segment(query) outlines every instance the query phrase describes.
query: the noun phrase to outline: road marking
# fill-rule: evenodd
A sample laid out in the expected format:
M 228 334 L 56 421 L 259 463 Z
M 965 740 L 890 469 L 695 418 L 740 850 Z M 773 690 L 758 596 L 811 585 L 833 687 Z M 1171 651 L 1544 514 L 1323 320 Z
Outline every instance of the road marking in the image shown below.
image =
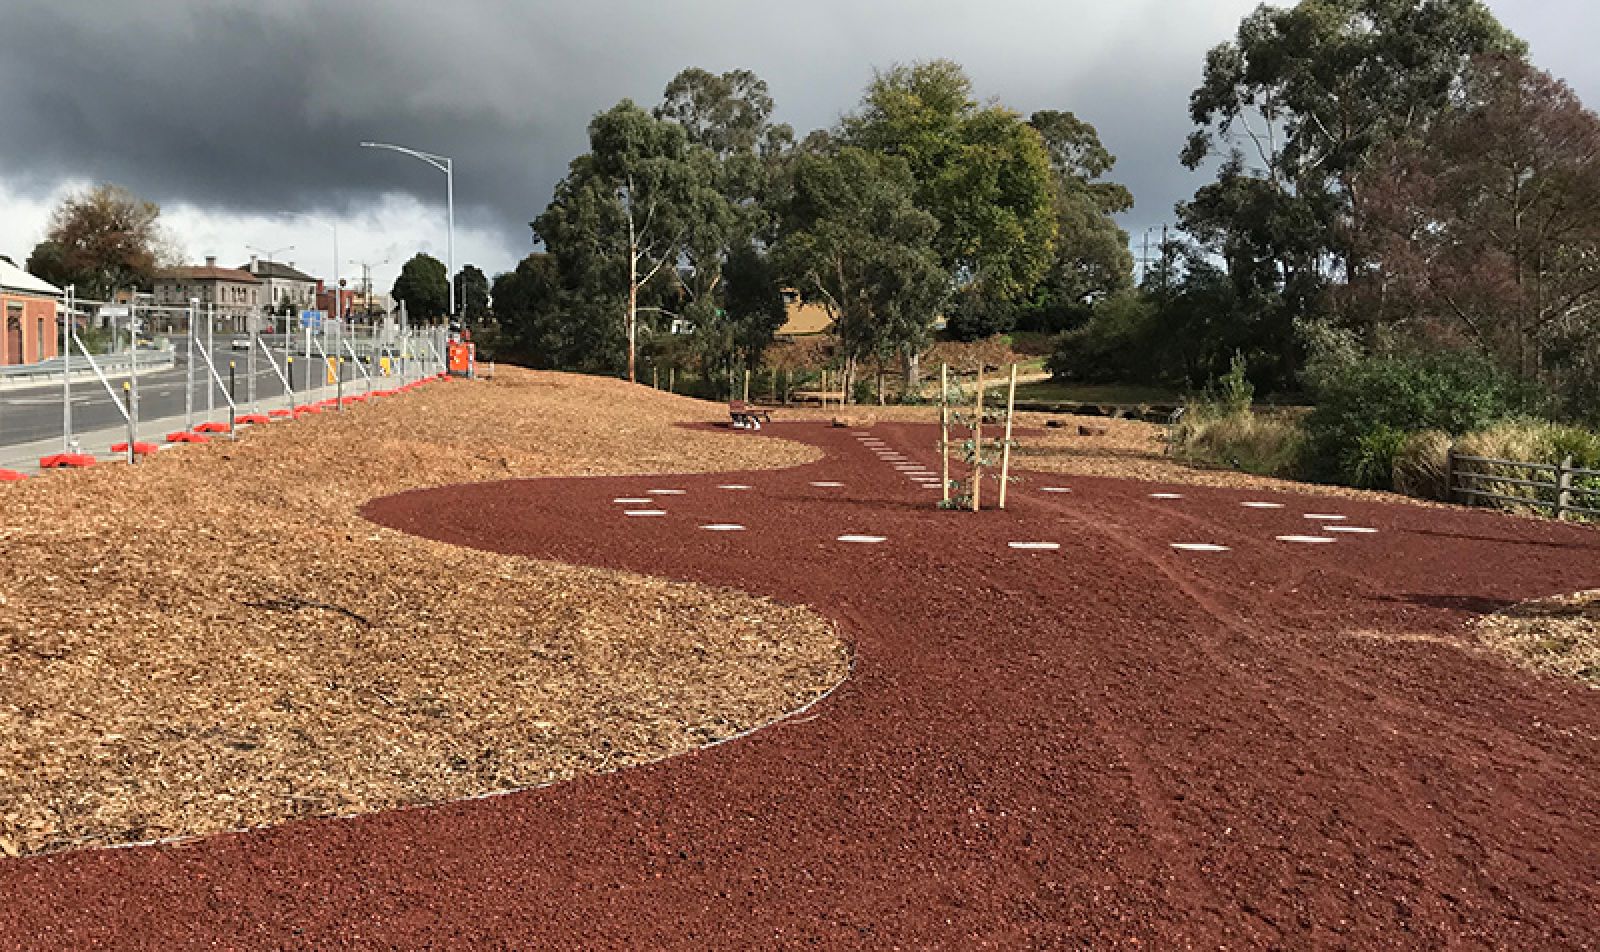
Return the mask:
M 737 524 L 706 524 L 699 527 L 704 530 L 720 532 L 724 532 L 745 531 L 745 526 Z
M 1325 537 L 1298 535 L 1276 536 L 1278 541 L 1294 543 L 1318 544 L 1327 543 L 1331 543 L 1335 541 L 1334 539 Z
M 1211 544 L 1186 543 L 1171 543 L 1171 547 L 1177 550 L 1199 552 L 1223 552 L 1232 551 L 1226 546 Z
M 1240 503 L 1244 508 L 1261 509 L 1281 509 L 1285 508 L 1284 504 L 1270 502 L 1250 501 Z
M 1062 547 L 1059 543 L 1051 542 L 1018 542 L 1014 541 L 1008 543 L 1009 548 L 1020 550 L 1051 551 L 1058 550 Z
M 880 543 L 886 541 L 886 537 L 881 536 L 848 534 L 839 536 L 836 541 L 848 543 L 871 544 Z
M 613 503 L 634 505 L 643 504 L 649 504 L 654 501 L 650 498 L 619 497 L 612 500 Z
M 636 516 L 664 516 L 668 513 L 663 510 L 625 510 L 624 514 L 631 517 Z
M 1363 534 L 1376 534 L 1379 530 L 1375 528 L 1350 526 L 1344 525 L 1336 525 L 1332 526 L 1323 526 L 1321 531 L 1332 533 Z

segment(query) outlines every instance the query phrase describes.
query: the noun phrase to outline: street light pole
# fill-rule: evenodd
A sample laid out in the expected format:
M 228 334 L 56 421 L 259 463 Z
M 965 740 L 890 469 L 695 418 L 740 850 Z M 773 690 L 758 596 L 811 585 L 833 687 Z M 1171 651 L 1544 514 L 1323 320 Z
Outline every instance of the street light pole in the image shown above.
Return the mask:
M 454 282 L 455 275 L 453 245 L 453 160 L 448 157 L 420 151 L 386 143 L 370 142 L 361 142 L 361 147 L 391 150 L 408 155 L 423 161 L 446 174 L 447 180 L 447 214 L 448 218 L 447 243 L 447 282 L 449 298 L 449 316 L 454 317 L 456 310 L 456 298 Z

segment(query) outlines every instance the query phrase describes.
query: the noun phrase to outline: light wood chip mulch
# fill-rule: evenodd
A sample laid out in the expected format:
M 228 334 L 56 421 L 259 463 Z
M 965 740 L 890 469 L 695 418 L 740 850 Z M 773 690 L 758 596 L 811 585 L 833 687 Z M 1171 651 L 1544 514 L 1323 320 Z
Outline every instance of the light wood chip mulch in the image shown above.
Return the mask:
M 739 593 L 471 551 L 377 528 L 356 513 L 369 498 L 423 486 L 540 475 L 711 471 L 801 464 L 816 451 L 787 441 L 683 430 L 673 423 L 725 418 L 726 409 L 605 380 L 501 369 L 495 382 L 444 382 L 377 403 L 248 432 L 240 440 L 173 450 L 133 468 L 115 463 L 0 487 L 0 851 L 12 855 L 182 836 L 458 798 L 653 760 L 758 726 L 821 695 L 846 675 L 850 650 L 819 615 Z
M 1585 682 L 1600 689 L 1600 589 L 1526 602 L 1482 618 L 1475 625 L 1477 635 L 1482 643 L 1525 667 Z

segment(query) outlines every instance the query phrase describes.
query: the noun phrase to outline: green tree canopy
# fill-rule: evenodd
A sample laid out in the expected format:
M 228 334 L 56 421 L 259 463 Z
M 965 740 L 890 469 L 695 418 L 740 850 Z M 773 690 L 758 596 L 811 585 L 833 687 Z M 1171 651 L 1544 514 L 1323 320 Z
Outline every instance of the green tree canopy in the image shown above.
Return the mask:
M 418 253 L 404 264 L 392 288 L 392 295 L 395 300 L 405 302 L 409 319 L 413 320 L 443 317 L 448 310 L 449 292 L 446 264 L 424 253 Z
M 925 344 L 931 323 L 948 294 L 949 281 L 932 243 L 939 223 L 931 214 L 918 208 L 913 198 L 915 183 L 904 161 L 848 145 L 831 154 L 800 154 L 794 159 L 790 194 L 783 212 L 782 238 L 773 252 L 780 272 L 803 292 L 823 303 L 830 312 L 846 358 L 855 361 L 915 353 Z
M 460 269 L 455 277 L 457 308 L 464 322 L 469 325 L 479 325 L 489 316 L 489 282 L 483 271 L 474 265 L 468 263 Z
M 119 186 L 104 184 L 68 195 L 53 211 L 45 239 L 34 249 L 27 262 L 27 271 L 60 286 L 75 285 L 80 298 L 107 301 L 116 290 L 136 287 L 148 290 L 159 267 L 176 263 L 170 240 L 159 224 L 160 207 Z
M 1012 300 L 1028 292 L 1051 265 L 1056 229 L 1049 155 L 1038 133 L 1013 112 L 996 106 L 982 107 L 974 100 L 971 83 L 959 65 L 945 59 L 892 67 L 874 77 L 857 112 L 843 120 L 842 140 L 861 149 L 897 157 L 907 165 L 917 205 L 934 216 L 939 226 L 933 244 L 942 265 L 955 285 L 976 285 L 985 295 L 1001 300 Z

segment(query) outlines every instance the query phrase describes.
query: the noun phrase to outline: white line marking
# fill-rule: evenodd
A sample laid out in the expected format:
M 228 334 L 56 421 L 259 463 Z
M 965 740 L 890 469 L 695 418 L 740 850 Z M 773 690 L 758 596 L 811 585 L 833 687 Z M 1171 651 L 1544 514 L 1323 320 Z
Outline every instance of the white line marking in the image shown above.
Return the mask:
M 655 501 L 650 498 L 642 498 L 620 497 L 612 500 L 613 503 L 620 504 L 637 505 L 644 504 L 649 504 Z
M 1041 487 L 1039 491 L 1047 493 L 1069 493 L 1073 491 L 1069 488 L 1063 487 Z
M 701 529 L 710 531 L 725 532 L 744 531 L 745 526 L 737 524 L 707 524 L 699 526 Z
M 627 516 L 664 516 L 668 513 L 663 510 L 625 510 L 624 513 Z
M 847 534 L 837 537 L 837 541 L 849 543 L 871 544 L 880 543 L 886 541 L 886 537 L 881 536 L 865 535 Z
M 825 488 L 841 488 L 845 485 L 841 482 L 829 481 L 814 481 L 809 484 L 814 487 Z
M 1008 546 L 1013 549 L 1022 550 L 1052 551 L 1061 549 L 1060 543 L 1048 542 L 1014 542 L 1008 542 Z
M 719 485 L 717 488 L 724 490 L 736 491 L 749 490 L 753 488 L 752 486 L 743 484 L 726 484 L 724 485 Z
M 1150 493 L 1148 498 L 1163 500 L 1179 499 L 1184 498 L 1183 494 L 1175 493 L 1163 493 Z
M 1223 552 L 1232 551 L 1226 546 L 1211 544 L 1184 543 L 1171 543 L 1172 548 L 1184 551 L 1203 552 Z
M 1309 544 L 1332 543 L 1335 539 L 1324 537 L 1297 535 L 1287 535 L 1275 537 L 1280 541 L 1295 543 L 1305 543 Z
M 646 493 L 653 496 L 670 495 L 685 495 L 687 491 L 679 489 L 648 489 Z
M 1363 534 L 1376 534 L 1379 530 L 1367 527 L 1359 527 L 1343 525 L 1336 525 L 1332 526 L 1323 526 L 1321 531 L 1332 533 Z
M 1255 501 L 1249 501 L 1241 503 L 1244 508 L 1261 509 L 1281 509 L 1285 508 L 1284 504 L 1279 503 Z
M 1309 520 L 1320 521 L 1342 521 L 1347 520 L 1348 516 L 1333 514 L 1305 514 L 1304 518 Z

